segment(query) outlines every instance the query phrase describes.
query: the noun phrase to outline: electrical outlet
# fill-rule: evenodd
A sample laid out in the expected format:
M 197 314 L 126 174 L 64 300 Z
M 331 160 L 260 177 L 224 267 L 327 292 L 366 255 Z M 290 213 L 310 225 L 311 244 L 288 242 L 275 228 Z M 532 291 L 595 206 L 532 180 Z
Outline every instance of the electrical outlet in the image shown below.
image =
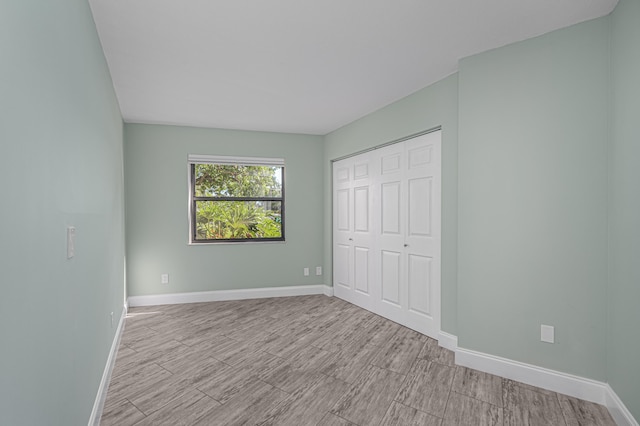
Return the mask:
M 321 266 L 317 266 L 316 269 L 316 276 L 321 276 L 322 274 L 322 268 Z
M 162 274 L 161 277 L 161 283 L 164 284 L 168 284 L 169 282 L 169 274 Z
M 308 267 L 305 267 L 303 271 L 303 275 L 305 276 L 309 276 L 310 275 L 310 271 Z
M 545 325 L 541 325 L 541 341 L 543 342 L 550 343 L 554 343 L 555 340 L 554 335 L 554 328 L 553 326 Z

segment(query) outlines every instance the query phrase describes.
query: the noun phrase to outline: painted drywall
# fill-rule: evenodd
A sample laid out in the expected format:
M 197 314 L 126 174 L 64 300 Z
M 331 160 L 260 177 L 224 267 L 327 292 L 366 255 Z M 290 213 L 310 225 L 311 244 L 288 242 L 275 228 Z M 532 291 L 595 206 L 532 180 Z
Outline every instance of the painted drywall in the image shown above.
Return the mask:
M 607 164 L 609 63 L 608 58 L 608 21 L 605 17 L 464 59 L 459 64 L 459 175 L 458 342 L 461 347 L 598 380 L 605 380 L 607 255 Z M 555 325 L 556 344 L 540 342 L 540 324 Z
M 640 110 L 640 3 L 636 0 L 621 0 L 611 16 L 612 76 L 612 137 L 609 149 L 609 179 L 610 187 L 609 210 L 609 248 L 610 252 L 608 297 L 609 305 L 607 371 L 609 383 L 636 419 L 640 420 L 640 369 L 637 364 L 640 359 L 640 310 L 637 305 L 640 300 L 640 270 L 637 265 L 640 252 L 640 188 L 638 184 L 640 167 L 640 130 L 638 126 L 638 115 Z
M 315 275 L 315 266 L 323 266 L 322 257 L 322 137 L 301 135 L 142 124 L 125 124 L 125 151 L 127 274 L 129 296 L 189 292 L 323 284 L 325 277 Z M 188 177 L 187 154 L 199 154 L 285 158 L 285 243 L 255 243 L 188 245 Z M 161 284 L 160 276 L 168 272 L 170 279 L 168 286 Z M 310 276 L 303 276 L 303 267 L 310 267 Z
M 331 161 L 341 157 L 361 151 L 438 126 L 442 127 L 442 297 L 441 305 L 442 314 L 442 330 L 456 334 L 457 278 L 457 158 L 458 118 L 457 103 L 458 98 L 457 73 L 409 96 L 364 117 L 325 136 L 324 157 L 324 262 L 327 267 L 327 273 L 331 273 L 332 257 L 332 213 L 331 182 L 332 176 Z M 332 283 L 331 279 L 327 277 L 327 282 Z
M 87 425 L 124 303 L 124 230 L 122 140 L 122 119 L 89 7 L 85 0 L 22 0 L 3 1 L 0 10 L 0 185 L 2 196 L 0 207 L 0 268 L 2 272 L 0 304 L 0 425 Z M 74 259 L 66 259 L 66 226 L 76 227 L 76 251 Z M 111 325 L 111 311 L 116 321 Z

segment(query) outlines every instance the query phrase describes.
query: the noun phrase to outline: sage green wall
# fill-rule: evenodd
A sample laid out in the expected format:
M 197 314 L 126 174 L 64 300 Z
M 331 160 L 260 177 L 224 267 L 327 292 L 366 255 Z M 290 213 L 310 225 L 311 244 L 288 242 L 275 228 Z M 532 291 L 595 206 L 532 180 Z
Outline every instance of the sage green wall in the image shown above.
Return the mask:
M 21 0 L 0 2 L 0 183 L 2 197 L 0 208 L 0 269 L 2 273 L 0 304 L 0 425 L 87 425 L 124 303 L 124 241 L 122 155 L 122 119 L 87 0 Z M 76 226 L 76 256 L 66 260 L 66 226 Z M 115 315 L 115 325 L 111 327 L 110 312 Z
M 458 342 L 461 347 L 599 380 L 605 380 L 607 272 L 607 164 L 609 63 L 608 58 L 608 21 L 605 17 L 464 59 L 459 66 L 459 181 Z M 555 325 L 556 344 L 540 342 L 540 324 Z
M 640 271 L 638 267 L 638 259 L 640 252 L 640 177 L 640 131 L 638 124 L 640 109 L 640 2 L 636 0 L 620 0 L 611 18 L 612 28 L 612 138 L 609 151 L 610 164 L 609 235 L 610 258 L 609 271 L 609 313 L 607 370 L 609 383 L 635 417 L 640 421 L 640 368 L 638 364 L 640 357 L 640 310 L 637 305 L 640 300 Z
M 127 246 L 127 276 L 129 296 L 220 290 L 319 284 L 324 284 L 324 276 L 315 276 L 315 266 L 322 266 L 322 219 L 323 215 L 322 182 L 322 137 L 316 136 L 198 128 L 159 125 L 125 124 L 125 159 Z M 188 154 L 276 157 L 285 159 L 286 243 L 263 243 L 188 245 L 188 177 L 187 158 Z M 170 282 L 167 286 L 159 283 L 162 272 L 170 274 Z M 303 267 L 311 268 L 311 276 L 303 277 Z
M 331 283 L 332 247 L 332 177 L 331 160 L 376 146 L 422 131 L 442 125 L 442 306 L 442 330 L 456 334 L 457 300 L 457 206 L 458 118 L 458 82 L 457 73 L 409 96 L 364 117 L 325 136 L 324 159 L 324 263 L 327 267 L 326 283 Z

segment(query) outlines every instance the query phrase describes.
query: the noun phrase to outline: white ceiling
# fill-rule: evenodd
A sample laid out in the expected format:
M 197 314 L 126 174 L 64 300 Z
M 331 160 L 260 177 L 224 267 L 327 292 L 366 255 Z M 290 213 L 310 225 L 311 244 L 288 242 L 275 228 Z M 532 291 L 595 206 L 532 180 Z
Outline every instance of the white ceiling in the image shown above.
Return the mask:
M 454 73 L 459 59 L 477 53 L 607 14 L 616 6 L 616 0 L 89 0 L 125 122 L 174 124 L 221 128 L 314 134 L 325 134 Z

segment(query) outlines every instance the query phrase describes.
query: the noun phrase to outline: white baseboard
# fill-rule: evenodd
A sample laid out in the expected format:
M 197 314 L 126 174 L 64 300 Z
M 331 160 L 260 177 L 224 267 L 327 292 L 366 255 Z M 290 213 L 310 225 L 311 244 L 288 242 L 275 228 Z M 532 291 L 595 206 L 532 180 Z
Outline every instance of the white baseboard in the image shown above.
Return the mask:
M 605 383 L 541 367 L 471 350 L 459 348 L 456 352 L 455 359 L 456 364 L 468 367 L 531 385 L 600 404 L 605 404 L 605 394 L 607 385 Z
M 639 426 L 638 422 L 610 386 L 607 383 L 606 388 L 606 401 L 604 405 L 606 406 L 618 426 Z
M 324 289 L 324 294 L 329 297 L 333 297 L 334 295 L 334 290 L 332 286 L 326 286 L 325 284 Z
M 457 336 L 448 333 L 440 330 L 438 337 L 438 345 L 444 348 L 455 352 L 457 349 Z
M 171 304 L 196 303 L 204 302 L 237 300 L 263 298 L 326 294 L 329 292 L 333 295 L 333 288 L 323 285 L 310 285 L 306 286 L 274 287 L 250 289 L 225 290 L 166 294 L 138 296 L 132 296 L 128 298 L 128 303 L 130 307 L 143 306 L 149 306 Z
M 116 359 L 116 357 L 123 331 L 127 312 L 127 304 L 125 303 L 114 337 L 99 387 L 89 421 L 87 426 L 98 426 L 102 415 L 110 381 L 111 376 Z
M 606 406 L 618 426 L 640 426 L 628 409 L 613 390 L 609 384 L 516 361 L 466 349 L 458 348 L 455 355 L 456 364 L 542 388 Z

